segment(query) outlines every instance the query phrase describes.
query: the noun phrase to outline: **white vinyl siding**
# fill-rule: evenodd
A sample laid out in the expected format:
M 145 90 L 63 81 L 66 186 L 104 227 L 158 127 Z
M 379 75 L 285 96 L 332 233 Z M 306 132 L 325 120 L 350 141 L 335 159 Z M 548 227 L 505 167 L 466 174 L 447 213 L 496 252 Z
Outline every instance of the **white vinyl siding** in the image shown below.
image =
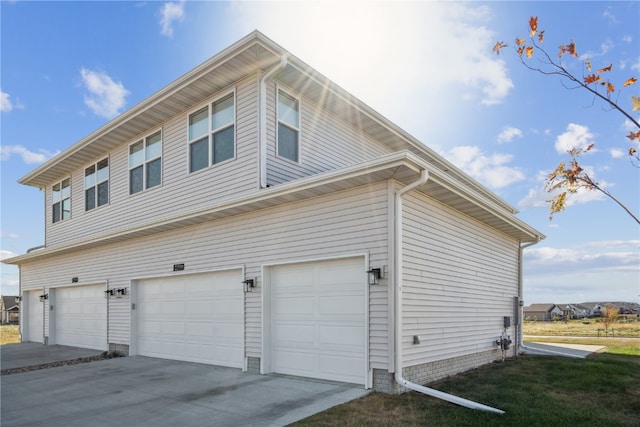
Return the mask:
M 254 76 L 238 83 L 236 94 L 236 160 L 220 164 L 194 174 L 188 173 L 187 122 L 188 110 L 172 118 L 162 125 L 162 185 L 151 190 L 129 195 L 129 169 L 128 165 L 129 145 L 147 135 L 147 133 L 130 141 L 125 141 L 122 146 L 110 153 L 110 202 L 90 215 L 74 215 L 72 220 L 51 225 L 51 195 L 47 194 L 47 209 L 46 246 L 52 246 L 106 232 L 129 227 L 165 216 L 173 216 L 181 211 L 190 211 L 212 205 L 228 198 L 256 191 L 258 185 L 256 172 L 258 150 L 256 140 L 258 129 L 256 80 Z M 72 176 L 72 200 L 84 200 L 84 167 Z M 82 203 L 72 209 L 85 209 Z
M 492 229 L 481 223 L 419 193 L 413 192 L 404 199 L 403 220 L 403 357 L 404 367 L 408 366 L 496 349 L 494 342 L 503 331 L 503 316 L 513 316 L 513 297 L 518 295 L 518 241 Z M 413 335 L 421 336 L 421 344 L 413 345 Z
M 253 292 L 246 294 L 245 308 L 246 314 L 246 355 L 261 358 L 262 346 L 261 273 L 263 264 L 275 265 L 292 259 L 300 261 L 368 253 L 371 265 L 389 265 L 387 223 L 388 219 L 387 184 L 383 182 L 375 185 L 360 187 L 300 202 L 287 204 L 234 217 L 86 250 L 22 265 L 22 289 L 32 289 L 45 284 L 63 284 L 76 275 L 83 281 L 108 281 L 110 287 L 128 287 L 131 279 L 168 275 L 174 263 L 185 263 L 185 273 L 217 270 L 245 264 L 246 277 L 258 277 L 258 285 Z M 386 286 L 371 286 L 370 291 L 370 321 L 371 367 L 383 369 L 388 368 Z M 129 296 L 119 299 L 109 299 L 109 342 L 129 344 Z M 65 269 L 57 268 L 64 261 Z
M 299 101 L 299 143 L 298 162 L 295 163 L 278 155 L 277 150 L 278 117 L 277 96 L 279 89 L 271 82 L 267 87 L 267 180 L 270 185 L 275 185 L 303 177 L 366 161 L 392 152 L 388 148 L 366 136 L 362 131 L 350 126 L 344 121 L 338 117 L 331 115 L 308 99 L 299 97 L 296 93 L 280 86 L 284 92 Z

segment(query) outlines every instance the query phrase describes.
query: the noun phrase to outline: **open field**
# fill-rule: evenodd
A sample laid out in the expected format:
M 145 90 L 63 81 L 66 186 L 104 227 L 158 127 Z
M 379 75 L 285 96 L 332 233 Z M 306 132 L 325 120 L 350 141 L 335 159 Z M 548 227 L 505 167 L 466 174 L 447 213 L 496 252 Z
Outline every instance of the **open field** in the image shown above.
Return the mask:
M 569 336 L 592 337 L 604 337 L 605 335 L 609 337 L 635 337 L 640 338 L 640 321 L 623 322 L 618 322 L 610 325 L 606 335 L 604 330 L 605 326 L 600 319 L 587 319 L 583 320 L 572 320 L 565 323 L 561 321 L 525 321 L 523 324 L 523 331 L 524 335 L 538 335 Z
M 640 358 L 631 346 L 640 347 L 640 339 L 622 339 L 606 340 L 609 345 L 602 353 L 594 354 L 585 359 L 577 359 L 554 356 L 523 356 L 480 368 L 428 385 L 433 388 L 504 410 L 507 414 L 501 415 L 464 408 L 414 392 L 391 396 L 377 393 L 331 409 L 299 422 L 294 426 L 361 426 L 365 425 L 388 426 L 538 426 L 546 425 L 640 426 Z M 574 340 L 573 343 L 592 344 L 591 339 Z M 603 345 L 603 339 L 596 343 Z
M 0 345 L 7 344 L 16 343 L 20 343 L 19 329 L 19 325 L 0 325 Z

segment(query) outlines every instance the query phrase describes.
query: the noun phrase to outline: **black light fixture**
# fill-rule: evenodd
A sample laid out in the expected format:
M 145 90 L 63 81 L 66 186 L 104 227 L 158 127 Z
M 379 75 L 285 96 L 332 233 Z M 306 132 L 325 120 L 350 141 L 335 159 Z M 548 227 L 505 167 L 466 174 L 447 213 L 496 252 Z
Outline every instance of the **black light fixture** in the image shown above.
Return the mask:
M 115 295 L 115 289 L 109 289 L 104 291 L 105 293 L 105 297 L 108 299 L 113 296 Z
M 244 291 L 247 292 L 252 292 L 252 290 L 255 286 L 256 279 L 247 279 L 242 282 L 244 285 Z
M 71 282 L 73 283 L 77 283 L 79 282 L 79 278 L 77 277 L 72 277 Z
M 45 302 L 44 301 L 48 300 L 48 293 L 45 293 L 41 295 L 40 294 L 39 298 L 41 302 Z
M 185 264 L 183 263 L 179 263 L 181 264 L 174 264 L 173 267 L 173 271 L 184 271 L 185 269 Z
M 117 298 L 121 298 L 125 295 L 127 295 L 127 288 L 118 288 L 114 291 L 116 291 L 116 296 Z
M 368 276 L 368 281 L 369 285 L 374 285 L 378 284 L 382 274 L 382 269 L 380 268 L 371 268 L 368 272 L 367 270 Z
M 22 301 L 22 296 L 16 296 L 15 298 L 15 302 L 19 302 L 18 303 Z

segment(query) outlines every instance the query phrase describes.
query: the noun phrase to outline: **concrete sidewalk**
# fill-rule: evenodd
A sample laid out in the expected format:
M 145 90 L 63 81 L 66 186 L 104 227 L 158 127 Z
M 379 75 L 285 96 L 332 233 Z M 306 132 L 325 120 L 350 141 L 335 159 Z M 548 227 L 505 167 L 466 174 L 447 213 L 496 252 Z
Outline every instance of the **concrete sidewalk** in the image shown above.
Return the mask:
M 356 385 L 275 375 L 263 375 L 244 373 L 237 369 L 136 356 L 132 356 L 39 370 L 2 376 L 0 420 L 3 426 L 42 426 L 53 427 L 172 426 L 283 426 L 338 405 L 366 395 L 371 391 Z
M 523 352 L 527 354 L 552 355 L 565 356 L 570 357 L 583 358 L 604 348 L 606 346 L 586 345 L 576 344 L 554 343 L 525 342 L 524 345 L 530 349 L 523 349 Z
M 0 346 L 0 369 L 3 370 L 36 366 L 94 356 L 100 355 L 104 351 L 72 347 L 56 345 L 47 346 L 42 344 L 29 342 L 28 343 L 8 344 Z

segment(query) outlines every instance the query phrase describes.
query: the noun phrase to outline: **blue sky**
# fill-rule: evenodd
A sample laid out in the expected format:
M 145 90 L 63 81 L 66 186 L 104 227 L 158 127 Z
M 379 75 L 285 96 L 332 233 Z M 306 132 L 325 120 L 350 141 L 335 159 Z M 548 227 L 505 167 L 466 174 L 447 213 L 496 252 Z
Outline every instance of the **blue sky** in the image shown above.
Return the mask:
M 17 179 L 256 28 L 450 160 L 521 211 L 518 217 L 546 234 L 548 239 L 525 251 L 525 303 L 551 302 L 558 303 L 604 300 L 640 301 L 640 227 L 620 208 L 597 192 L 575 194 L 568 209 L 549 222 L 543 179 L 565 156 L 567 146 L 595 142 L 595 150 L 581 160 L 598 180 L 637 214 L 640 210 L 640 169 L 633 167 L 625 154 L 631 144 L 625 137 L 631 129 L 620 114 L 608 110 L 584 91 L 566 89 L 559 79 L 527 70 L 509 48 L 497 57 L 490 49 L 498 39 L 508 42 L 527 35 L 529 16 L 539 16 L 539 27 L 546 30 L 545 43 L 551 53 L 574 39 L 582 59 L 588 54 L 595 69 L 614 64 L 610 77 L 619 87 L 630 76 L 640 77 L 639 2 L 633 2 L 262 2 L 53 2 L 1 1 L 1 80 L 1 257 L 6 258 L 43 243 L 43 197 L 39 190 L 17 184 Z M 18 268 L 2 264 L 1 293 L 18 293 Z M 624 89 L 618 100 L 629 112 L 631 95 L 639 96 L 639 84 Z M 566 61 L 570 71 L 582 76 L 581 61 Z

